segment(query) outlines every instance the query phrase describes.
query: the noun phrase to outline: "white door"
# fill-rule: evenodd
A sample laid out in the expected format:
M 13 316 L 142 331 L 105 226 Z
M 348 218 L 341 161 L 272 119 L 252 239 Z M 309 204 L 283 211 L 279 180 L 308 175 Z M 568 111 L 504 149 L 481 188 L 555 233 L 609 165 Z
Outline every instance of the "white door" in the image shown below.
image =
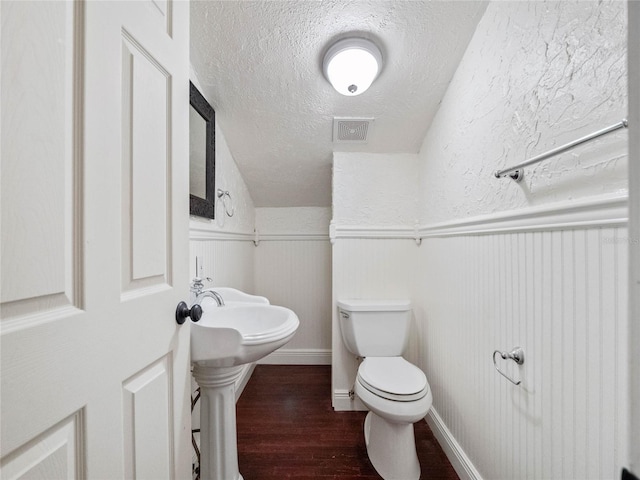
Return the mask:
M 119 2 L 11 1 L 0 1 L 1 39 L 1 407 L 0 478 L 182 479 L 190 476 L 189 323 L 179 327 L 174 320 L 175 305 L 188 296 L 188 133 L 189 3 L 169 0 Z

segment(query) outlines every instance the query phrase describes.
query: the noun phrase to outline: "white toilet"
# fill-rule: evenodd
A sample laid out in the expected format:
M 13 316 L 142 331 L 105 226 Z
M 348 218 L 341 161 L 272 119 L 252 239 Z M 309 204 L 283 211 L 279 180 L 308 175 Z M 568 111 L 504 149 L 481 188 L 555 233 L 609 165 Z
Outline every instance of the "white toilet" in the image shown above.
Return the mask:
M 383 301 L 344 300 L 338 301 L 339 319 L 343 339 L 348 350 L 357 356 L 364 357 L 358 371 L 355 383 L 355 393 L 370 411 L 365 419 L 364 432 L 369 459 L 384 480 L 419 480 L 420 470 L 415 444 L 413 424 L 425 417 L 432 404 L 432 394 L 425 375 L 419 368 L 405 360 L 402 356 L 408 342 L 411 319 L 411 306 L 409 302 L 395 301 Z

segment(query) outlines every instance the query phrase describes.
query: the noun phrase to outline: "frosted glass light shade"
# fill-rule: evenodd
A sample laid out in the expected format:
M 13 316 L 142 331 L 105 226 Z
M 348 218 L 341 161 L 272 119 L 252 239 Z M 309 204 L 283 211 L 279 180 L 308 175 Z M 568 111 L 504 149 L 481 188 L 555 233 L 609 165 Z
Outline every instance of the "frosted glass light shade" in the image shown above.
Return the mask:
M 382 66 L 382 55 L 377 46 L 371 41 L 359 38 L 347 38 L 336 43 L 328 50 L 324 58 L 323 67 L 325 76 L 336 90 L 343 95 L 350 96 L 358 95 L 367 90 L 378 75 Z

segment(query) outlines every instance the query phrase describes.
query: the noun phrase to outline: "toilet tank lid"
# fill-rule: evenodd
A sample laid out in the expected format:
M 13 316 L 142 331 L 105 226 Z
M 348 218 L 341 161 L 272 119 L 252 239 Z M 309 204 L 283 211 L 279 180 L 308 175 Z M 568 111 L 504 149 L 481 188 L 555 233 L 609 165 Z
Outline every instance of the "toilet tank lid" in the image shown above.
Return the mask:
M 353 312 L 360 311 L 407 311 L 411 309 L 411 303 L 407 300 L 373 300 L 351 299 L 344 300 L 338 300 L 337 304 L 340 309 Z

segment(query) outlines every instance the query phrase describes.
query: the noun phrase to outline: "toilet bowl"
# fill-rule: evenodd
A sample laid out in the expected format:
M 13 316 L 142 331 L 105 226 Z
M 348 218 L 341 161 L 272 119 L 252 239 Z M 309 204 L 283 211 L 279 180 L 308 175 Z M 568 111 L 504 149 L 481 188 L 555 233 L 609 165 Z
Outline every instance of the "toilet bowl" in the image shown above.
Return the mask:
M 359 367 L 356 382 L 356 392 L 360 398 L 370 410 L 394 423 L 414 423 L 424 418 L 432 404 L 432 397 L 429 385 L 423 372 L 417 367 L 401 357 L 366 357 Z
M 364 432 L 367 451 L 370 461 L 380 476 L 386 480 L 419 480 L 420 470 L 415 443 L 413 423 L 423 420 L 432 404 L 432 396 L 427 380 L 422 371 L 401 357 L 367 357 L 362 363 L 358 371 L 355 386 L 355 393 L 370 411 L 365 419 Z
M 405 360 L 401 355 L 406 347 L 410 323 L 410 306 L 408 302 L 385 302 L 341 301 L 339 305 L 343 339 L 348 350 L 364 359 L 359 366 L 355 381 L 354 392 L 369 410 L 364 425 L 364 433 L 368 456 L 373 466 L 384 480 L 419 480 L 420 470 L 415 443 L 413 423 L 423 420 L 432 404 L 432 395 L 426 376 L 418 367 Z

